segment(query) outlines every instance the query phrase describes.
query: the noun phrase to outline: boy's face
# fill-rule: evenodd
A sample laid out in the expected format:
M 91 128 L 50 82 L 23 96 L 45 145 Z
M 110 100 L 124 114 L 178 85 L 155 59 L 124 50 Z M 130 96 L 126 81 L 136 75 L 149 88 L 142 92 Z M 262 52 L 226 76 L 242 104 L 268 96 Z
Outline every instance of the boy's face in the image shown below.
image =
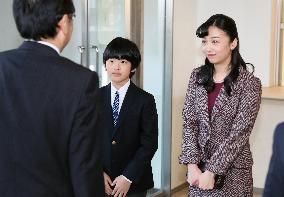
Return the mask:
M 129 79 L 129 78 L 131 71 L 131 63 L 128 61 L 124 59 L 120 59 L 111 58 L 113 59 L 108 59 L 106 62 L 106 70 L 110 79 L 115 87 L 118 89 L 125 85 Z M 134 73 L 134 70 L 133 71 Z

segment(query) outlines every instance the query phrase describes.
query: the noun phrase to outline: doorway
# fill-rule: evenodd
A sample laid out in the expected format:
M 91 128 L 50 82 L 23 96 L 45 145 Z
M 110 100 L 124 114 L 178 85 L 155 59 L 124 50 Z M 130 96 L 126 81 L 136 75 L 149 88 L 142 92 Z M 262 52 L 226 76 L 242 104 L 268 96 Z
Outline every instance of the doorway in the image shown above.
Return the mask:
M 170 191 L 171 133 L 171 86 L 172 52 L 171 39 L 172 26 L 171 22 L 172 18 L 172 0 L 87 0 L 73 0 L 76 10 L 76 17 L 74 20 L 74 28 L 72 38 L 67 46 L 63 51 L 62 55 L 98 73 L 100 81 L 100 86 L 106 85 L 109 81 L 105 71 L 102 58 L 103 52 L 107 44 L 114 38 L 118 36 L 126 37 L 135 42 L 140 49 L 142 56 L 142 63 L 134 78 L 136 84 L 145 90 L 154 95 L 158 112 L 159 122 L 159 144 L 158 149 L 152 161 L 153 172 L 155 185 L 153 189 L 148 192 L 148 196 L 170 196 Z M 0 8 L 0 12 L 2 16 L 0 20 L 1 27 L 0 36 L 2 39 L 0 47 L 0 51 L 16 48 L 21 44 L 23 40 L 17 32 L 12 13 L 12 1 L 2 1 Z

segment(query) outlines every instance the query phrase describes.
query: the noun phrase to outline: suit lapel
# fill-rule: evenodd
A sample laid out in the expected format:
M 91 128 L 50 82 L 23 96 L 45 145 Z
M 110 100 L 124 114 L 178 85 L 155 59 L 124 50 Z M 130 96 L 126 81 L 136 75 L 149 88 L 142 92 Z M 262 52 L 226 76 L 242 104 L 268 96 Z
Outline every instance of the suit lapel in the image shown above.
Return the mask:
M 200 125 L 199 135 L 200 137 L 198 138 L 199 144 L 202 149 L 204 149 L 206 142 L 210 139 L 211 131 L 211 123 L 215 121 L 215 118 L 219 116 L 220 113 L 222 113 L 222 109 L 227 105 L 229 99 L 231 101 L 235 94 L 238 94 L 238 85 L 235 83 L 233 83 L 232 86 L 231 96 L 228 96 L 225 90 L 224 85 L 221 89 L 220 92 L 217 97 L 211 113 L 211 118 L 209 118 L 208 103 L 208 94 L 206 90 L 202 85 L 198 85 L 196 91 L 196 101 L 195 105 L 198 107 L 196 109 L 197 113 L 197 117 L 199 121 Z
M 235 95 L 241 94 L 237 92 L 239 92 L 239 87 L 240 87 L 237 83 L 239 82 L 233 82 L 231 88 L 231 94 L 232 95 L 228 96 L 225 90 L 224 85 L 221 89 L 220 92 L 217 97 L 213 108 L 212 110 L 211 117 L 211 122 L 215 121 L 215 118 L 219 116 L 220 113 L 223 113 L 223 109 L 228 103 L 229 102 L 233 102 L 234 104 L 236 98 Z M 241 69 L 240 72 L 242 71 Z M 238 81 L 240 80 L 239 78 Z M 239 77 L 240 79 L 240 76 Z
M 106 98 L 102 101 L 104 106 L 103 109 L 105 109 L 105 110 L 102 115 L 105 116 L 106 120 L 106 122 L 109 124 L 107 125 L 103 125 L 108 128 L 109 134 L 111 137 L 113 134 L 113 129 L 114 131 L 113 122 L 112 114 L 111 97 L 111 85 L 109 84 L 104 88 L 103 95 L 104 93 L 103 98 Z
M 219 94 L 216 99 L 214 106 L 212 110 L 211 117 L 211 122 L 213 122 L 220 112 L 221 114 L 222 112 L 222 110 L 225 105 L 227 105 L 228 101 L 233 102 L 235 95 L 241 94 L 237 92 L 239 92 L 240 85 L 239 87 L 238 82 L 239 81 L 241 81 L 242 72 L 244 71 L 242 67 L 239 70 L 239 75 L 237 80 L 235 81 L 237 82 L 233 82 L 231 88 L 231 96 L 228 96 L 225 90 L 224 85 L 223 86 L 221 89 Z
M 133 103 L 135 96 L 135 86 L 131 81 L 126 94 L 121 107 L 117 124 L 115 128 L 114 129 L 113 136 L 115 135 L 119 128 L 121 124 L 124 120 L 127 115 L 129 110 L 133 105 L 132 103 Z
M 196 97 L 197 115 L 200 125 L 199 136 L 198 140 L 200 145 L 202 149 L 205 147 L 207 141 L 209 140 L 211 132 L 210 122 L 209 118 L 208 107 L 208 95 L 206 90 L 202 85 L 198 85 L 196 91 Z
M 49 56 L 60 57 L 60 55 L 56 52 L 58 51 L 56 51 L 50 47 L 43 44 L 38 43 L 34 41 L 24 41 L 20 47 L 18 48 L 21 50 L 31 50 L 35 53 L 44 54 L 45 56 Z
M 225 106 L 228 100 L 228 97 L 225 90 L 224 86 L 223 86 L 220 91 L 220 92 L 217 97 L 211 113 L 211 121 L 212 123 L 221 111 L 223 107 L 224 106 Z

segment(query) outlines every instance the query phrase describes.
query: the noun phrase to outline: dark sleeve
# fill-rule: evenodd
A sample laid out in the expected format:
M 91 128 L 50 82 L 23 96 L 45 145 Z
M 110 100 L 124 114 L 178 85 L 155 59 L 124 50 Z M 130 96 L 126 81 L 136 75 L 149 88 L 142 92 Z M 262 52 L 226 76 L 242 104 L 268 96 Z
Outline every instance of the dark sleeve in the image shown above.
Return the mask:
M 158 118 L 155 101 L 153 96 L 152 95 L 146 99 L 142 112 L 141 117 L 141 132 L 140 137 L 141 145 L 137 151 L 136 152 L 134 157 L 123 172 L 122 174 L 129 179 L 135 183 L 138 183 L 145 169 L 151 162 L 151 161 L 158 147 Z
M 284 138 L 284 123 L 278 125 L 275 131 L 273 145 L 273 151 L 266 179 L 265 186 L 263 194 L 263 197 L 273 197 L 275 196 L 284 197 L 284 188 L 283 190 L 284 182 L 284 144 L 283 146 Z
M 95 104 L 94 99 L 95 92 L 97 91 L 98 85 L 98 78 L 95 72 L 89 79 L 81 96 L 77 109 L 73 122 L 72 129 L 70 136 L 69 151 L 69 162 L 70 174 L 74 192 L 74 197 L 85 197 L 104 196 L 104 190 L 102 166 L 101 159 L 102 155 L 101 146 L 102 148 L 101 139 L 101 135 L 100 131 L 95 129 L 95 125 L 97 121 L 97 117 Z

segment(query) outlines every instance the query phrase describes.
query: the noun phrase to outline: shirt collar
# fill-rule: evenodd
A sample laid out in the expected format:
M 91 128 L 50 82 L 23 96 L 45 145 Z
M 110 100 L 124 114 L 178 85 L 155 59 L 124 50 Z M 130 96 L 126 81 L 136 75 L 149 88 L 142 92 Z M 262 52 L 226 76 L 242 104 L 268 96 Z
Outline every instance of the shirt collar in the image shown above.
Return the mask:
M 126 93 L 128 88 L 130 84 L 130 79 L 126 82 L 127 83 L 123 85 L 125 86 L 122 86 L 119 90 L 116 89 L 112 82 L 111 83 L 111 90 L 112 94 L 115 94 L 116 90 L 117 91 L 120 93 L 118 94 Z
M 60 51 L 58 47 L 55 45 L 51 43 L 44 41 L 35 41 L 38 43 L 51 47 L 53 49 L 60 55 Z

